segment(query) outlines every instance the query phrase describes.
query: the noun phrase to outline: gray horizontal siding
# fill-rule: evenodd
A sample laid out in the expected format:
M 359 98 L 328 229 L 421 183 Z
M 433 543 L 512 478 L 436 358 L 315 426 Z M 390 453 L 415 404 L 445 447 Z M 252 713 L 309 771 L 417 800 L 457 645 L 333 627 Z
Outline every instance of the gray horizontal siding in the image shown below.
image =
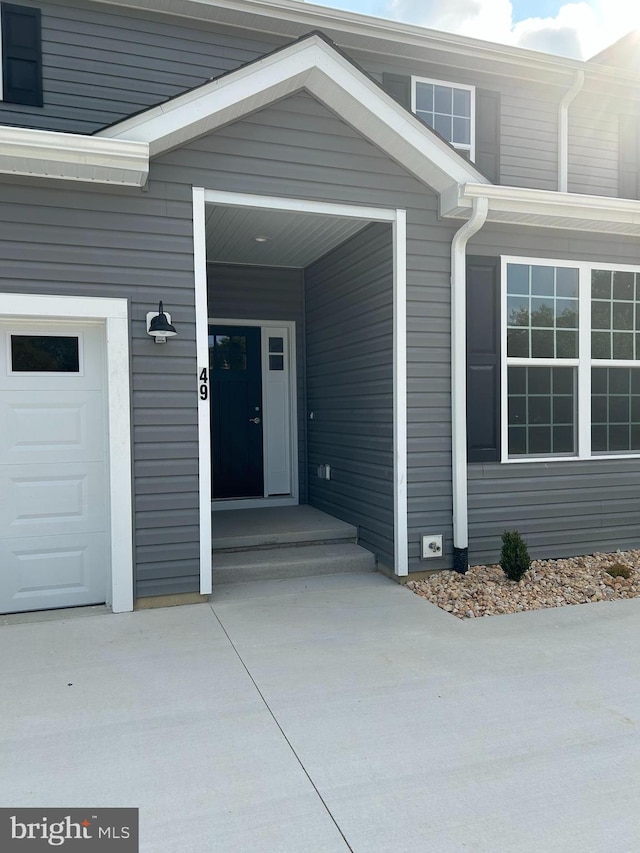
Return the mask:
M 607 196 L 618 196 L 618 126 L 619 122 L 617 112 L 604 103 L 602 97 L 578 97 L 570 109 L 569 118 L 569 183 L 568 188 L 570 192 Z
M 198 590 L 199 567 L 196 364 L 190 188 L 184 187 L 180 197 L 168 204 L 161 184 L 150 185 L 149 191 L 77 188 L 62 184 L 40 186 L 9 180 L 3 182 L 0 194 L 0 291 L 127 298 L 130 302 L 133 403 L 133 440 L 136 587 L 137 596 Z M 146 333 L 145 314 L 156 306 L 162 298 L 178 329 L 178 337 L 165 347 L 156 347 Z
M 558 188 L 558 149 L 557 145 L 558 123 L 558 102 L 549 97 L 549 93 L 537 88 L 521 86 L 504 91 L 501 98 L 501 157 L 500 184 L 554 190 Z
M 267 268 L 237 265 L 208 264 L 209 318 L 294 321 L 296 325 L 298 436 L 300 503 L 306 503 L 306 446 L 304 321 L 302 271 L 293 269 Z
M 608 458 L 583 461 L 505 464 L 495 463 L 469 465 L 470 558 L 472 562 L 494 562 L 499 556 L 501 534 L 506 529 L 518 529 L 529 542 L 532 555 L 539 557 L 568 556 L 640 546 L 640 460 Z M 640 252 L 636 240 L 538 229 L 497 228 L 488 225 L 473 240 L 468 250 L 474 254 L 510 254 L 534 257 L 617 263 L 640 264 Z
M 500 471 L 494 466 L 469 466 L 470 556 L 473 562 L 495 562 L 499 556 L 501 534 L 506 529 L 517 529 L 526 537 L 532 557 L 560 557 L 638 547 L 640 542 L 640 460 L 595 460 L 586 462 L 504 465 Z
M 71 132 L 88 133 L 187 90 L 270 51 L 285 41 L 276 37 L 219 27 L 197 21 L 83 2 L 21 0 L 22 5 L 34 5 L 42 10 L 42 39 L 44 106 L 40 108 L 0 103 L 0 123 Z
M 305 270 L 305 286 L 308 408 L 315 416 L 308 423 L 309 501 L 313 506 L 337 516 L 357 526 L 360 544 L 377 554 L 381 564 L 394 566 L 393 500 L 393 246 L 390 226 L 378 224 L 369 226 Z M 332 479 L 328 481 L 316 477 L 319 464 L 331 464 Z
M 407 269 L 409 331 L 408 335 L 409 453 L 410 479 L 409 487 L 410 527 L 409 543 L 412 570 L 425 567 L 419 560 L 419 532 L 434 528 L 445 535 L 448 555 L 434 567 L 450 565 L 451 529 L 449 351 L 449 247 L 454 227 L 438 221 L 437 202 L 433 194 L 311 97 L 299 94 L 157 159 L 152 166 L 151 180 L 161 182 L 168 201 L 181 196 L 183 184 L 235 191 L 407 209 L 409 250 Z M 379 429 L 375 420 L 367 423 L 367 431 Z M 370 461 L 364 458 L 358 463 L 364 473 Z M 393 522 L 381 502 L 387 526 Z M 366 347 L 354 357 L 365 360 Z

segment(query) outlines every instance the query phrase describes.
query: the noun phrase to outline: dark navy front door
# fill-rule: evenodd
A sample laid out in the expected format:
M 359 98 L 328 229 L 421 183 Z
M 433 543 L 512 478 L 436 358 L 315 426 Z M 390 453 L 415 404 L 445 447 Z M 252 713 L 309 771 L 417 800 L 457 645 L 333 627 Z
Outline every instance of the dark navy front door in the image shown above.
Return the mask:
M 209 339 L 212 422 L 212 492 L 215 499 L 259 497 L 264 496 L 262 402 L 261 332 L 260 327 L 221 326 L 209 326 Z

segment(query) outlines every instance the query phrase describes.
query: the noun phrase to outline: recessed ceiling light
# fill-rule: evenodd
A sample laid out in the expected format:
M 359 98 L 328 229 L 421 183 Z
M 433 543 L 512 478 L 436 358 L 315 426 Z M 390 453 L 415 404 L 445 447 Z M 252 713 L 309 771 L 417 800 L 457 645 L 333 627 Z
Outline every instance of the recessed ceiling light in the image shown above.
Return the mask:
M 270 238 L 266 237 L 268 236 L 263 236 L 259 235 L 261 236 L 257 236 L 254 238 L 255 242 L 261 243 L 265 243 L 269 241 Z

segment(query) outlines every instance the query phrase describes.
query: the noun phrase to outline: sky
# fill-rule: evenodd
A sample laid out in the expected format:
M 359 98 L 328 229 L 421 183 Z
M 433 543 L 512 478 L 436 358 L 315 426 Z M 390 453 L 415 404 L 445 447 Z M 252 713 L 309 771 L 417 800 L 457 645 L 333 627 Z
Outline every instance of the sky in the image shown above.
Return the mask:
M 587 59 L 635 28 L 640 28 L 640 0 L 578 0 L 572 3 L 559 0 L 322 0 L 322 5 L 358 12 L 483 39 L 580 59 Z

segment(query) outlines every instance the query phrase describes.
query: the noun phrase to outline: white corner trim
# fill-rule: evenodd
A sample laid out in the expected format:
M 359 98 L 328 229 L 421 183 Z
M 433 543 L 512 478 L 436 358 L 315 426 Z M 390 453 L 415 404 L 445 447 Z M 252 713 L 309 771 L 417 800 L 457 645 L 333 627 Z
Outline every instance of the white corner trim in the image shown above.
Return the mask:
M 132 611 L 134 603 L 133 576 L 133 519 L 130 376 L 129 361 L 129 327 L 127 317 L 106 316 L 106 323 L 109 429 L 110 486 L 112 578 L 111 606 L 114 613 Z M 127 305 L 126 300 L 117 300 L 122 302 L 126 311 Z
M 487 198 L 489 205 L 487 222 L 495 222 L 552 228 L 590 231 L 600 233 L 615 233 L 633 235 L 640 235 L 640 200 L 588 195 L 527 188 L 469 183 L 464 185 L 450 186 L 440 195 L 440 213 L 445 218 L 468 218 L 475 198 Z
M 407 419 L 407 302 L 406 247 L 407 235 L 405 210 L 396 209 L 393 227 L 393 397 L 394 421 L 393 437 L 394 443 L 394 543 L 395 573 L 399 576 L 407 576 L 409 571 L 408 540 L 408 468 Z
M 100 137 L 12 127 L 0 126 L 0 173 L 5 174 L 84 182 L 130 186 L 141 186 L 146 182 L 149 168 L 149 148 L 147 143 L 105 139 Z
M 107 391 L 108 399 L 110 506 L 111 588 L 108 600 L 114 612 L 127 612 L 133 610 L 133 558 L 132 473 L 128 307 L 127 300 L 119 298 L 57 296 L 30 294 L 0 293 L 0 315 L 12 317 L 98 320 L 105 322 L 106 336 Z
M 384 151 L 422 181 L 437 191 L 443 190 L 453 183 L 477 182 L 481 184 L 487 180 L 482 174 L 418 119 L 397 103 L 353 64 L 318 35 L 312 35 L 200 87 L 100 132 L 102 138 L 134 140 L 149 143 L 151 156 L 155 156 L 192 140 L 301 90 L 309 92 L 364 136 Z
M 212 591 L 212 528 L 211 505 L 212 496 L 211 475 L 210 391 L 209 370 L 208 321 L 208 308 L 206 254 L 205 192 L 203 188 L 194 187 L 192 192 L 193 202 L 193 229 L 195 297 L 197 373 L 194 379 L 197 383 L 198 395 L 198 429 L 199 519 L 200 541 L 200 594 L 209 595 Z
M 219 206 L 238 207 L 246 207 L 300 213 L 309 213 L 337 217 L 361 219 L 372 221 L 394 222 L 396 218 L 396 212 L 388 208 L 370 207 L 363 205 L 346 204 L 284 197 L 278 197 L 213 190 L 205 190 L 205 202 Z

